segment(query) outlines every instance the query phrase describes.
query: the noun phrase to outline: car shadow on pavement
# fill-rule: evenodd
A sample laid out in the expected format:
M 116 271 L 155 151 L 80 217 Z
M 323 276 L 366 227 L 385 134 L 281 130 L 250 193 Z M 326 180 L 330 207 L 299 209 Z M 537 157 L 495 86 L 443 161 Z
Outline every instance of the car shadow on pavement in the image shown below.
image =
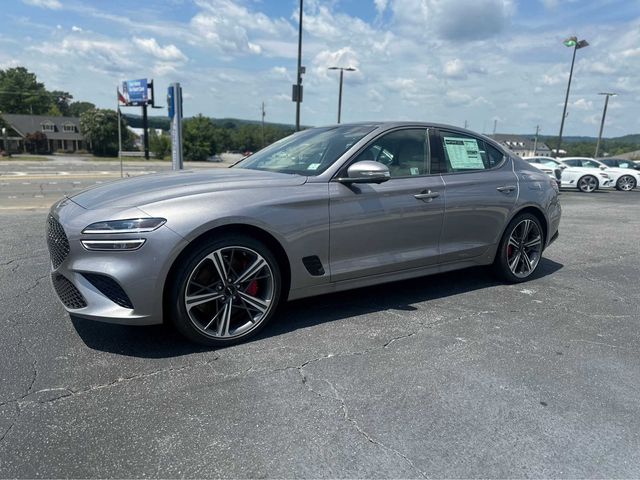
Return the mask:
M 390 310 L 401 311 L 418 311 L 414 304 L 438 299 L 505 284 L 494 276 L 489 267 L 474 267 L 467 269 L 357 289 L 317 297 L 313 297 L 290 302 L 281 308 L 280 318 L 263 330 L 256 338 L 265 338 L 286 333 L 318 324 L 339 320 L 349 317 Z M 545 277 L 561 269 L 563 265 L 543 257 L 538 268 L 529 281 Z
M 392 309 L 398 311 L 413 311 L 418 309 L 412 305 L 419 303 L 486 288 L 501 284 L 486 267 L 476 267 L 463 270 L 352 290 L 294 301 L 282 305 L 277 313 L 278 317 L 252 340 L 263 339 L 288 333 L 319 324 Z M 121 355 L 145 358 L 167 358 L 214 350 L 187 341 L 171 325 L 157 325 L 144 327 L 117 325 L 87 320 L 71 316 L 72 322 L 79 336 L 89 348 Z M 562 264 L 543 258 L 531 281 L 547 276 L 563 268 Z

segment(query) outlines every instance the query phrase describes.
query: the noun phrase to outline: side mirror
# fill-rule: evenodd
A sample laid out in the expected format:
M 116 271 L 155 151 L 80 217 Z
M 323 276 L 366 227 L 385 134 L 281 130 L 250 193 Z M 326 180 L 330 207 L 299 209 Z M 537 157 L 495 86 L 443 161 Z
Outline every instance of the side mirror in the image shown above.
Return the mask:
M 348 184 L 351 183 L 382 183 L 390 179 L 390 173 L 388 167 L 381 163 L 373 161 L 359 161 L 350 166 L 347 171 L 347 177 L 337 179 L 342 183 Z
M 606 166 L 602 165 L 600 165 L 600 169 L 602 170 L 606 170 L 607 168 Z

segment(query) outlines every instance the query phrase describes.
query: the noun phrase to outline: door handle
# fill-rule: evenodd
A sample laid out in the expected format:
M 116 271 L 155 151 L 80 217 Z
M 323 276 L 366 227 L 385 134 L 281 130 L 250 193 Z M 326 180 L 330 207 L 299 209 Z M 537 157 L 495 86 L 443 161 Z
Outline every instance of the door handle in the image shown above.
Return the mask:
M 433 192 L 429 190 L 426 190 L 428 191 L 419 194 L 415 194 L 414 197 L 415 198 L 419 200 L 424 200 L 428 202 L 432 201 L 433 199 L 438 197 L 440 196 L 440 192 Z
M 509 185 L 507 186 L 503 186 L 497 187 L 497 190 L 502 193 L 509 193 L 515 190 L 516 188 L 516 186 Z

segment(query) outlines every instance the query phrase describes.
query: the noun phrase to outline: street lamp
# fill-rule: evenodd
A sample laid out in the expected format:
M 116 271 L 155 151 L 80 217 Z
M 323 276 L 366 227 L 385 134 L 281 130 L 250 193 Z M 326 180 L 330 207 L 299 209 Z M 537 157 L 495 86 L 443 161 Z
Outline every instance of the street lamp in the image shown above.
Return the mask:
M 569 79 L 568 82 L 563 111 L 559 135 L 556 152 L 556 158 L 559 154 L 561 145 L 564 123 L 566 115 L 567 106 L 575 59 L 577 49 L 579 49 L 589 46 L 588 42 L 585 40 L 578 40 L 576 36 L 572 36 L 563 41 L 565 46 L 569 47 L 573 47 L 573 53 Z
M 300 132 L 300 108 L 303 97 L 302 76 L 305 72 L 305 67 L 303 67 L 301 63 L 302 51 L 302 39 L 303 17 L 303 0 L 299 0 L 299 14 L 298 37 L 297 68 L 296 83 L 293 87 L 292 99 L 296 104 L 296 121 L 295 130 Z
M 336 67 L 335 66 L 327 68 L 330 70 L 340 70 L 339 91 L 338 108 L 338 112 L 337 123 L 339 124 L 341 120 L 341 105 L 342 101 L 343 79 L 343 75 L 344 71 L 355 71 L 356 69 L 352 67 Z
M 599 95 L 605 95 L 605 101 L 603 113 L 597 143 L 595 151 L 594 158 L 598 158 L 599 149 L 601 141 L 603 130 L 607 109 L 609 97 L 618 95 L 615 93 L 600 92 Z

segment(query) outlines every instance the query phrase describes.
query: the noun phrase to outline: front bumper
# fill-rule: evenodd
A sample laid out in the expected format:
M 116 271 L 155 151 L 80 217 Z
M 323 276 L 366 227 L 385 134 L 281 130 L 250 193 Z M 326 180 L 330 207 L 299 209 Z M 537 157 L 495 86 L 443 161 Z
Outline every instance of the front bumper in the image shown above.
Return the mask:
M 174 259 L 186 244 L 185 240 L 165 225 L 152 232 L 137 234 L 110 234 L 88 235 L 80 232 L 93 221 L 121 219 L 147 215 L 136 209 L 87 210 L 66 198 L 52 207 L 49 221 L 57 222 L 59 228 L 53 223 L 48 226 L 49 249 L 51 257 L 51 280 L 58 296 L 67 311 L 77 317 L 113 323 L 133 325 L 145 325 L 162 323 L 163 290 L 167 274 Z M 88 251 L 81 244 L 81 239 L 121 239 L 134 237 L 146 240 L 140 249 L 131 251 Z M 51 233 L 52 225 L 58 231 Z

